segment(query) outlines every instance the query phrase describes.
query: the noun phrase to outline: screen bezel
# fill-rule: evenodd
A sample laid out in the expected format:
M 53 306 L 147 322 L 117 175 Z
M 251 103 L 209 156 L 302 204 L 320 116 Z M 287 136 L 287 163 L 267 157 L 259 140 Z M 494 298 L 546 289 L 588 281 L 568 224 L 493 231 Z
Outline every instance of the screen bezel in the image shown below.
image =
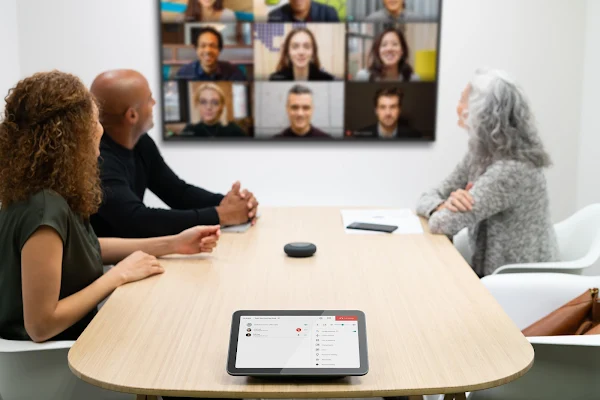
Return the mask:
M 368 356 L 365 314 L 361 311 L 355 310 L 239 310 L 233 313 L 230 336 L 229 349 L 227 363 L 227 371 L 230 375 L 237 376 L 354 376 L 361 376 L 368 373 Z M 240 321 L 240 316 L 337 316 L 357 316 L 358 324 L 360 368 L 236 368 L 235 365 L 237 353 Z
M 165 128 L 168 123 L 165 117 L 164 87 L 163 70 L 163 58 L 164 54 L 162 28 L 162 1 L 156 0 L 157 19 L 158 23 L 157 29 L 158 43 L 158 61 L 157 59 L 160 103 L 157 114 L 159 122 L 157 126 L 160 131 L 160 136 L 163 143 L 176 143 L 181 142 L 202 143 L 203 145 L 218 144 L 226 142 L 237 143 L 253 143 L 275 145 L 287 146 L 291 141 L 268 138 L 258 139 L 254 137 L 238 138 L 223 137 L 219 138 L 193 138 L 178 136 L 166 137 Z M 420 144 L 428 144 L 437 142 L 440 96 L 441 50 L 444 0 L 439 0 L 439 8 L 436 65 L 436 101 L 434 105 L 433 137 L 409 138 L 397 138 L 391 141 L 382 139 L 374 140 L 367 140 L 359 138 L 348 139 L 343 137 L 332 140 L 325 140 L 318 138 L 307 138 L 302 140 L 303 143 L 318 143 L 322 146 L 338 146 L 342 143 L 357 143 L 362 146 L 366 144 L 373 146 L 387 146 L 391 143 Z M 345 66 L 347 74 L 348 59 L 348 41 L 346 36 L 344 43 L 346 50 L 346 61 Z M 249 113 L 254 117 L 255 111 L 252 107 L 253 102 L 249 101 Z M 347 23 L 366 22 L 370 21 L 347 21 L 339 21 L 347 27 Z M 266 23 L 266 21 L 257 21 L 240 21 L 240 22 L 259 23 Z M 341 82 L 345 85 L 353 81 L 344 80 L 335 82 Z M 254 79 L 248 79 L 246 83 L 255 83 Z M 187 113 L 187 104 L 185 108 Z

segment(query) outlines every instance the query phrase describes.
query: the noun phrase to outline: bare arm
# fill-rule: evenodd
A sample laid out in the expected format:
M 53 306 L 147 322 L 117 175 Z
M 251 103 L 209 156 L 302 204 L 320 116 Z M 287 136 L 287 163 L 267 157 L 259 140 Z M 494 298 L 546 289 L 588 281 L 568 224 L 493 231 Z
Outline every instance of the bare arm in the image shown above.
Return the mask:
M 186 230 L 176 235 L 145 239 L 99 238 L 103 262 L 106 264 L 114 264 L 120 261 L 136 251 L 140 251 L 155 257 L 160 257 L 169 254 L 186 254 L 207 253 L 212 251 L 216 245 L 220 235 L 220 226 L 197 226 Z
M 136 251 L 142 251 L 156 257 L 160 257 L 174 252 L 174 236 L 166 236 L 157 238 L 141 239 L 104 238 L 99 238 L 102 256 L 103 264 L 116 264 L 128 256 Z
M 122 283 L 121 278 L 118 274 L 106 274 L 84 289 L 70 296 L 59 301 L 62 270 L 63 244 L 61 238 L 53 228 L 42 226 L 31 236 L 22 249 L 22 285 L 24 316 L 24 323 L 27 332 L 34 342 L 41 342 L 47 340 L 59 334 L 80 320 Z
M 22 266 L 22 286 L 24 321 L 25 329 L 34 342 L 43 342 L 59 334 L 80 320 L 119 286 L 129 282 L 133 282 L 164 271 L 154 257 L 141 252 L 137 252 L 128 257 L 109 272 L 75 294 L 59 300 L 62 274 L 63 244 L 57 231 L 47 226 L 41 226 L 32 234 L 23 247 L 21 252 Z

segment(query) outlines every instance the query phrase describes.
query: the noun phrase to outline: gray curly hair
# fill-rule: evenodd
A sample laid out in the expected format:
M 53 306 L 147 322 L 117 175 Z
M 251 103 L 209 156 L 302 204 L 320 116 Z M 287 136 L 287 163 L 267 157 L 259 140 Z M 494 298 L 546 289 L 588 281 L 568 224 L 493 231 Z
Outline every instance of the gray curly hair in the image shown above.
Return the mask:
M 468 114 L 465 119 L 470 136 L 469 147 L 474 160 L 483 170 L 497 160 L 513 160 L 529 163 L 538 168 L 551 166 L 551 158 L 545 150 L 539 137 L 533 114 L 530 106 L 522 89 L 503 71 L 491 69 L 478 69 L 470 83 Z

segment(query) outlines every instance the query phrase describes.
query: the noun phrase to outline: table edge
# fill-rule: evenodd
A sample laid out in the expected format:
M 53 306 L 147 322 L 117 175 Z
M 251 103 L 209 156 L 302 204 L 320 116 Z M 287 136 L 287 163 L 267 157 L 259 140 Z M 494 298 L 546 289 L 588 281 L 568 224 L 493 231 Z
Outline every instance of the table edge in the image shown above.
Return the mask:
M 71 362 L 71 348 L 68 354 L 68 366 L 75 376 L 85 382 L 104 389 L 123 393 L 134 394 L 185 397 L 226 398 L 269 398 L 277 399 L 286 398 L 334 398 L 379 397 L 425 395 L 448 394 L 468 392 L 483 390 L 501 386 L 512 382 L 524 376 L 532 367 L 534 363 L 534 350 L 532 344 L 527 342 L 530 347 L 532 355 L 530 362 L 523 369 L 505 377 L 472 385 L 438 388 L 395 390 L 351 390 L 319 392 L 315 391 L 287 391 L 283 393 L 271 391 L 267 392 L 251 391 L 201 391 L 179 390 L 166 390 L 117 385 L 95 379 L 80 372 Z

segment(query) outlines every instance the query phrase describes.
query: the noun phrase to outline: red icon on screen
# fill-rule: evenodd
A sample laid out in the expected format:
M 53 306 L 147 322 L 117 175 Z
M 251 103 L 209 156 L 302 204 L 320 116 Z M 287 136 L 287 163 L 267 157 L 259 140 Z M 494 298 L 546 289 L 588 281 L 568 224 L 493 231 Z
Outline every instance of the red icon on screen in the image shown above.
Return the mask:
M 336 321 L 357 321 L 357 316 L 337 316 L 335 317 Z
M 301 328 L 297 328 L 296 330 L 297 332 L 301 332 Z

